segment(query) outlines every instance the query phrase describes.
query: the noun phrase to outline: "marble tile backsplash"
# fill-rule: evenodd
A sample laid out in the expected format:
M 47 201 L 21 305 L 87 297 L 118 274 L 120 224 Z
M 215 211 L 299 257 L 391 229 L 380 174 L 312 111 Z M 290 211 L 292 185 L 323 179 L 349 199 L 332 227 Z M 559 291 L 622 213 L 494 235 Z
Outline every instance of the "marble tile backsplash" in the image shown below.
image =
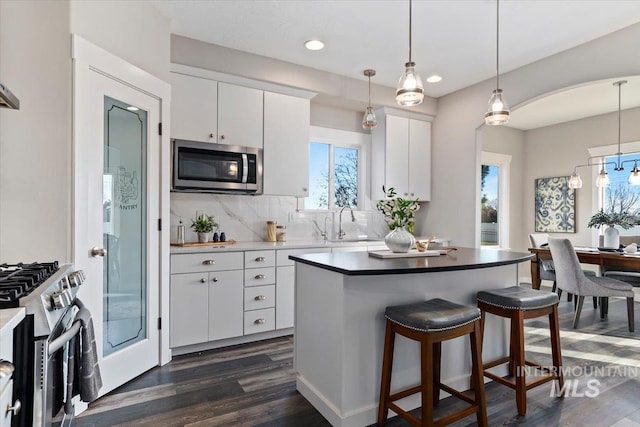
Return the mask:
M 193 193 L 177 193 L 171 193 L 171 219 L 170 230 L 171 242 L 176 241 L 178 224 L 181 218 L 186 228 L 185 241 L 190 242 L 197 242 L 197 234 L 190 229 L 191 220 L 196 217 L 196 212 L 214 216 L 219 225 L 219 231 L 224 232 L 227 238 L 239 241 L 266 241 L 266 221 L 275 220 L 278 225 L 285 225 L 287 241 L 323 241 L 322 233 L 326 224 L 328 239 L 333 240 L 338 239 L 339 225 L 339 211 L 298 211 L 297 200 L 295 197 L 280 196 L 262 196 L 228 195 Z M 354 240 L 367 239 L 383 239 L 388 230 L 381 214 L 376 211 L 354 211 L 355 220 L 353 222 L 348 208 L 342 213 L 342 227 L 345 234 L 344 239 Z M 302 199 L 298 204 L 302 206 Z

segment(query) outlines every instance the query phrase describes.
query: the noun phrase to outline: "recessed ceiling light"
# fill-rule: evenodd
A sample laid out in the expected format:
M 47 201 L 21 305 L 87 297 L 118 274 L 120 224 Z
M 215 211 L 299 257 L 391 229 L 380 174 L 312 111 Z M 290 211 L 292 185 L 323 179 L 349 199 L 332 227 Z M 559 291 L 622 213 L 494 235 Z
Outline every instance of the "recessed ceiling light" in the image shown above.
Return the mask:
M 426 79 L 427 82 L 432 83 L 436 83 L 441 81 L 442 79 L 443 78 L 439 75 L 435 74 L 430 76 Z
M 134 106 L 130 106 L 126 108 L 128 109 L 126 110 L 133 111 L 137 111 L 140 109 Z
M 324 48 L 324 44 L 321 40 L 314 39 L 310 40 L 309 40 L 304 43 L 305 47 L 310 50 L 320 50 Z

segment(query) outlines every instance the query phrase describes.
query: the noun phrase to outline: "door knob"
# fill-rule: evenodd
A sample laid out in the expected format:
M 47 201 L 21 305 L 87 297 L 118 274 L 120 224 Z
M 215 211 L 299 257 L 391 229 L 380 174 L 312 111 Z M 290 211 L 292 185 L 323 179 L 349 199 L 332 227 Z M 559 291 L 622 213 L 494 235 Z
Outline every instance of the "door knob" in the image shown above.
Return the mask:
M 95 246 L 97 247 L 93 247 L 90 251 L 91 256 L 94 257 L 99 257 L 97 256 L 103 257 L 107 254 L 107 250 L 104 248 L 99 247 Z

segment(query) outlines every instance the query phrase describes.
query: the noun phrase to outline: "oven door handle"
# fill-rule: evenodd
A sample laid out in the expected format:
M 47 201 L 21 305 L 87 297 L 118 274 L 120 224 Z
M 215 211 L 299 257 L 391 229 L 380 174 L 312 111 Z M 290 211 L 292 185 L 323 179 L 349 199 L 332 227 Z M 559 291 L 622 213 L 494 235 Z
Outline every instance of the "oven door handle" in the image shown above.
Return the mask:
M 243 171 L 242 174 L 242 183 L 245 184 L 247 183 L 248 175 L 248 168 L 249 170 L 248 163 L 248 158 L 247 154 L 242 154 Z
M 75 321 L 70 328 L 63 333 L 58 337 L 51 341 L 48 345 L 48 354 L 50 355 L 54 353 L 60 349 L 75 336 L 77 335 L 80 329 L 81 325 L 81 321 Z

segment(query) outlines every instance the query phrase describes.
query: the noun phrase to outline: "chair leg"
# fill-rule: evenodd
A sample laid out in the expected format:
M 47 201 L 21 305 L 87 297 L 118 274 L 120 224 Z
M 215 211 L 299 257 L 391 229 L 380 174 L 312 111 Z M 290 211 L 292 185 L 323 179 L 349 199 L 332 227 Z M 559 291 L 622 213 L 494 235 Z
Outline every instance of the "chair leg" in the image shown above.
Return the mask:
M 597 309 L 598 307 L 598 299 L 597 297 L 593 297 L 593 305 L 594 309 Z
M 433 403 L 434 399 L 433 392 L 433 375 L 432 366 L 428 366 L 426 361 L 433 360 L 433 343 L 428 339 L 421 339 L 421 378 L 422 394 L 421 398 L 422 402 L 421 414 L 421 418 L 423 425 L 428 425 L 433 423 Z
M 557 291 L 558 297 L 560 301 L 562 293 L 563 292 L 562 289 L 558 288 Z
M 481 351 L 481 332 L 479 323 L 476 323 L 474 330 L 470 335 L 472 363 L 472 379 L 475 398 L 475 403 L 478 407 L 476 414 L 478 426 L 483 427 L 489 426 L 488 425 L 485 390 L 483 376 L 483 365 Z
M 552 292 L 556 292 L 557 286 L 557 285 L 556 281 L 553 281 L 552 290 Z
M 572 294 L 568 292 L 567 295 L 567 301 L 570 302 L 572 301 L 573 294 Z
M 434 406 L 438 405 L 439 401 L 439 397 L 441 378 L 441 342 L 436 342 L 438 343 L 433 343 L 433 370 L 432 368 L 433 376 L 433 404 Z
M 553 308 L 553 311 L 549 315 L 550 334 L 552 353 L 552 358 L 554 369 L 555 367 L 558 382 L 558 386 L 557 390 L 562 391 L 558 397 L 564 397 L 564 381 L 562 369 L 562 364 L 561 347 L 559 330 L 558 309 L 557 303 Z
M 583 305 L 584 300 L 584 296 L 577 296 L 576 294 L 576 299 L 578 300 L 577 305 L 575 312 L 573 325 L 573 329 L 577 329 L 578 325 L 579 319 Z
M 387 320 L 386 325 L 383 358 L 380 393 L 380 399 L 378 415 L 378 425 L 383 426 L 386 424 L 388 413 L 388 407 L 390 391 L 391 379 L 395 338 L 395 333 L 392 329 L 391 322 Z
M 576 296 L 573 301 L 574 305 L 573 303 L 574 307 L 574 310 L 576 310 L 578 300 L 578 296 Z M 569 301 L 571 301 L 570 299 Z
M 627 300 L 627 309 L 629 332 L 634 332 L 634 298 L 632 297 L 628 297 Z
M 605 297 L 600 297 L 600 306 L 599 310 L 600 314 L 600 319 L 602 320 L 606 318 L 605 307 Z
M 524 312 L 521 310 L 516 310 L 512 319 L 511 320 L 512 324 L 516 323 L 512 337 L 515 338 L 515 343 L 512 343 L 512 348 L 514 352 L 512 359 L 514 362 L 515 367 L 514 371 L 515 377 L 515 386 L 517 410 L 519 415 L 524 416 L 526 413 L 526 367 L 524 345 Z

